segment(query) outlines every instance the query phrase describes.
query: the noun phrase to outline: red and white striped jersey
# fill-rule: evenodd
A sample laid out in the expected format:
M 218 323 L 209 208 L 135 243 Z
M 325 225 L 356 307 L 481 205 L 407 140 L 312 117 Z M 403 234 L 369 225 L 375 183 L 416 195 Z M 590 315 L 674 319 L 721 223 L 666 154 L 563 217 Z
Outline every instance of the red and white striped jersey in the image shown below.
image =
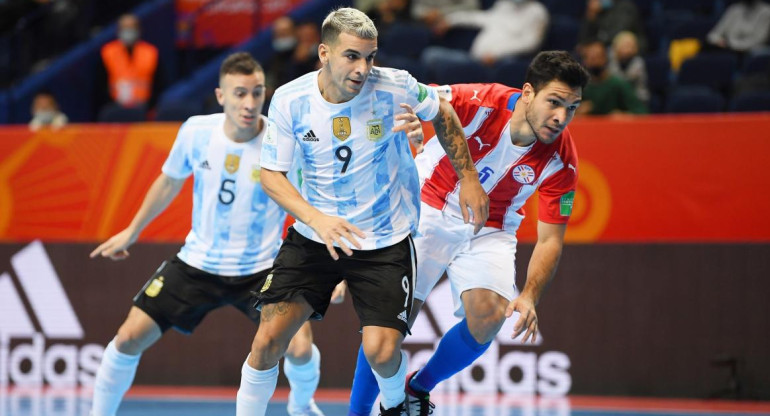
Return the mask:
M 490 197 L 490 212 L 486 226 L 502 229 L 515 234 L 525 214 L 523 208 L 525 202 L 538 188 L 539 192 L 539 220 L 549 223 L 566 223 L 571 213 L 577 181 L 577 153 L 569 130 L 565 129 L 552 144 L 546 145 L 538 140 L 526 147 L 516 146 L 512 142 L 510 131 L 510 119 L 521 90 L 498 84 L 460 84 L 449 86 L 436 87 L 451 103 L 458 115 L 464 130 L 472 159 L 476 166 L 482 186 Z M 416 159 L 420 180 L 422 201 L 435 208 L 460 218 L 458 177 L 438 140 L 428 140 L 424 152 L 418 155 Z

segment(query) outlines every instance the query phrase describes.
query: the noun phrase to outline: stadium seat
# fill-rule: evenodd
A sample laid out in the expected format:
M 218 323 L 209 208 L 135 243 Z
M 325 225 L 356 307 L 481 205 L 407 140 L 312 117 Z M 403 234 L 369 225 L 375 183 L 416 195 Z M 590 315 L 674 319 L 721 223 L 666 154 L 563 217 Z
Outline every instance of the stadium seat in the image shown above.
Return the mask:
M 666 102 L 666 113 L 711 113 L 724 111 L 725 101 L 722 95 L 708 88 L 707 87 L 679 87 L 670 94 Z
M 648 87 L 652 93 L 663 93 L 670 84 L 671 73 L 670 70 L 670 62 L 667 56 L 647 56 L 645 59 L 645 63 L 648 79 Z
M 700 54 L 683 62 L 678 77 L 677 84 L 687 86 L 704 86 L 713 88 L 724 92 L 732 82 L 737 68 L 737 58 L 733 55 L 721 53 L 708 53 L 706 54 Z
M 577 44 L 580 27 L 580 23 L 578 19 L 568 16 L 551 16 L 551 20 L 546 37 L 541 50 L 558 50 L 573 51 Z
M 529 60 L 521 59 L 510 59 L 498 64 L 493 68 L 491 81 L 504 84 L 511 87 L 519 88 L 523 85 L 529 63 Z
M 747 55 L 741 72 L 745 75 L 748 74 L 752 74 L 770 71 L 770 49 L 764 49 L 757 52 L 752 52 Z
M 418 80 L 424 81 L 426 77 L 426 71 L 420 60 L 401 56 L 388 56 L 381 59 L 383 66 L 405 70 Z
M 184 121 L 192 116 L 202 114 L 203 107 L 201 102 L 194 100 L 190 100 L 186 101 L 173 101 L 160 103 L 157 108 L 155 120 L 158 121 Z
M 464 50 L 470 50 L 473 42 L 480 30 L 475 28 L 467 28 L 458 27 L 454 28 L 450 28 L 440 39 L 436 41 L 436 45 L 450 48 Z
M 747 112 L 770 111 L 770 91 L 760 91 L 758 92 L 747 92 L 733 98 L 730 104 L 730 111 L 741 112 Z
M 552 16 L 569 16 L 575 18 L 581 18 L 584 16 L 586 9 L 586 1 L 566 0 L 543 0 L 542 2 Z
M 379 41 L 380 45 L 380 53 L 386 56 L 402 56 L 417 59 L 422 51 L 429 45 L 431 38 L 431 32 L 427 27 L 407 24 L 394 24 L 386 30 L 385 30 Z
M 435 68 L 435 83 L 440 84 L 470 83 L 479 82 L 490 82 L 490 77 L 487 68 L 475 61 L 470 61 L 461 64 L 439 65 Z
M 680 17 L 665 19 L 668 21 L 666 29 L 666 37 L 669 41 L 675 39 L 695 38 L 703 43 L 709 31 L 716 25 L 716 18 L 699 16 L 684 17 Z
M 100 111 L 98 117 L 98 122 L 119 123 L 142 122 L 147 120 L 146 108 L 142 107 L 130 108 L 125 108 L 115 103 L 111 103 L 104 106 Z
M 716 1 L 714 0 L 660 0 L 661 11 L 665 14 L 684 14 L 706 16 L 710 16 L 714 14 Z

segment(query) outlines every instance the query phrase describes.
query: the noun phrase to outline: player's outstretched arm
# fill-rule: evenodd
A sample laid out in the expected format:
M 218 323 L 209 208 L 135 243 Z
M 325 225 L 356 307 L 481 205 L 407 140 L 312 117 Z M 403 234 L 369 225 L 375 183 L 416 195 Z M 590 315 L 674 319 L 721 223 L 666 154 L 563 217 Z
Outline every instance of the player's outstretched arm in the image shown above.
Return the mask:
M 515 310 L 521 314 L 514 326 L 513 339 L 525 332 L 523 342 L 527 342 L 530 337 L 533 344 L 536 340 L 538 331 L 538 321 L 535 306 L 539 301 L 546 287 L 553 277 L 558 265 L 562 250 L 566 224 L 552 224 L 538 221 L 537 229 L 538 233 L 538 238 L 528 267 L 526 283 L 520 296 L 510 302 L 506 310 L 506 316 L 510 317 Z
M 424 137 L 421 122 L 411 106 L 405 103 L 401 103 L 400 107 L 404 109 L 404 113 L 397 114 L 393 119 L 397 122 L 403 122 L 403 123 L 392 128 L 392 132 L 406 132 L 408 138 L 414 147 L 417 154 L 422 153 Z
M 361 246 L 354 235 L 365 239 L 364 233 L 359 229 L 342 218 L 325 215 L 306 201 L 286 177 L 287 173 L 261 168 L 261 181 L 263 189 L 269 196 L 293 217 L 311 227 L 325 243 L 332 258 L 338 260 L 339 256 L 334 248 L 335 242 L 347 256 L 354 254 L 347 242 L 360 250 Z
M 459 202 L 464 221 L 468 224 L 473 216 L 474 233 L 478 233 L 486 222 L 489 214 L 489 198 L 479 182 L 478 173 L 472 160 L 460 120 L 449 102 L 441 97 L 438 115 L 432 121 L 437 137 L 449 158 L 459 179 L 460 185 Z
M 136 241 L 144 228 L 158 215 L 164 211 L 169 204 L 179 193 L 186 179 L 175 179 L 161 173 L 150 187 L 140 208 L 127 228 L 113 236 L 90 253 L 90 258 L 100 257 L 108 257 L 114 260 L 122 260 L 129 256 L 127 249 Z

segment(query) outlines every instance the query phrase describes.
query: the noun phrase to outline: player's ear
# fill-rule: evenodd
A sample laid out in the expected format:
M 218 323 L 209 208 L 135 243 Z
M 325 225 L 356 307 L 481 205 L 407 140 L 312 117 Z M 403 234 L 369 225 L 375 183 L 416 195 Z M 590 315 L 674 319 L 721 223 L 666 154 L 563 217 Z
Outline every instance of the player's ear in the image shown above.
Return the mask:
M 327 44 L 321 43 L 320 43 L 318 47 L 318 53 L 319 59 L 322 65 L 325 66 L 328 64 L 328 61 L 330 53 L 330 48 Z
M 535 93 L 534 88 L 530 83 L 524 83 L 523 87 L 522 88 L 522 100 L 527 104 L 533 100 L 534 98 Z
M 221 88 L 217 87 L 215 90 L 215 95 L 218 103 L 223 106 L 224 104 L 224 94 Z

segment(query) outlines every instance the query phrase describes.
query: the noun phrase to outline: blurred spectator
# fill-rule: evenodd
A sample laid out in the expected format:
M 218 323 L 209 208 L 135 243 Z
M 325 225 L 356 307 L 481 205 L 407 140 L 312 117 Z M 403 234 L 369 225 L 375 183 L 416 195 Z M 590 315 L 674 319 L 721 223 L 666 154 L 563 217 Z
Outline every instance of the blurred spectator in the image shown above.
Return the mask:
M 273 35 L 272 45 L 274 53 L 267 66 L 266 85 L 272 85 L 274 89 L 299 76 L 317 69 L 319 64 L 318 55 L 318 46 L 320 42 L 320 32 L 318 26 L 312 22 L 305 22 L 295 26 L 293 21 L 288 17 L 283 16 L 275 20 L 272 31 Z
M 616 35 L 613 41 L 609 64 L 609 73 L 624 79 L 632 84 L 636 93 L 637 98 L 643 102 L 648 104 L 650 97 L 650 93 L 647 84 L 647 73 L 645 61 L 639 54 L 636 37 L 632 32 L 624 31 Z
M 605 46 L 609 46 L 616 35 L 622 31 L 630 31 L 636 35 L 639 51 L 647 51 L 647 45 L 643 30 L 643 24 L 636 5 L 630 0 L 587 0 L 586 13 L 581 26 L 578 43 L 585 44 L 595 41 L 601 41 Z
M 381 37 L 388 28 L 395 23 L 408 23 L 413 22 L 410 12 L 410 0 L 381 0 L 376 2 L 370 10 L 366 12 L 375 24 Z
M 67 116 L 61 112 L 54 96 L 49 92 L 44 91 L 37 93 L 33 99 L 31 108 L 32 118 L 29 124 L 30 130 L 37 131 L 48 126 L 53 129 L 58 129 L 67 124 L 68 120 Z
M 118 21 L 117 39 L 107 43 L 101 48 L 101 58 L 100 73 L 106 82 L 100 82 L 99 97 L 97 101 L 97 108 L 103 107 L 105 103 L 113 102 L 125 108 L 145 107 L 150 108 L 154 105 L 161 87 L 161 74 L 158 50 L 155 46 L 140 39 L 141 32 L 140 23 L 137 17 L 131 14 L 125 14 L 120 17 Z
M 481 29 L 473 42 L 469 52 L 441 47 L 426 48 L 421 57 L 423 64 L 430 71 L 438 65 L 450 65 L 454 63 L 475 60 L 490 67 L 503 59 L 518 57 L 536 52 L 544 40 L 549 20 L 548 10 L 537 0 L 497 0 L 490 9 L 483 11 L 457 12 L 445 16 L 449 27 L 475 27 Z
M 468 12 L 481 10 L 481 5 L 480 0 L 412 0 L 411 11 L 412 19 L 426 24 L 436 35 L 441 36 L 446 32 L 449 27 L 445 17 L 451 13 L 460 12 Z
M 627 81 L 617 76 L 610 74 L 608 67 L 607 50 L 601 42 L 595 41 L 580 47 L 583 64 L 590 73 L 592 77 L 589 83 L 583 91 L 583 100 L 577 111 L 578 114 L 602 115 L 627 113 L 642 114 L 647 112 L 646 106 L 638 99 L 631 84 Z
M 714 28 L 708 33 L 707 38 L 708 43 L 719 48 L 740 52 L 745 52 L 764 45 L 768 40 L 768 35 L 770 31 L 770 5 L 760 0 L 742 0 L 729 6 Z

